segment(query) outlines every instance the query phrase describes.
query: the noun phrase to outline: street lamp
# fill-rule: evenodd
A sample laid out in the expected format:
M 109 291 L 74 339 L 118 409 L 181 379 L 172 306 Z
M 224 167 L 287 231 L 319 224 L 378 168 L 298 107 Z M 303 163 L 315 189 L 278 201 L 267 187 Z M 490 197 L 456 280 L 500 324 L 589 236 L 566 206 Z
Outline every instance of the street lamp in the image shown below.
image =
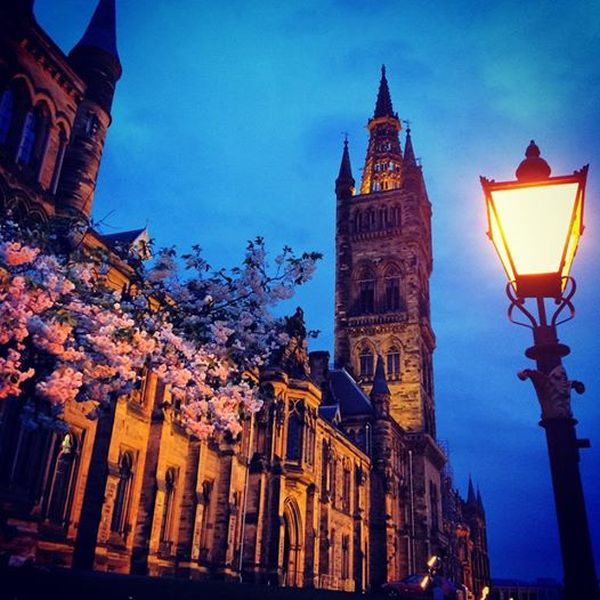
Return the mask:
M 588 165 L 568 176 L 550 177 L 551 169 L 532 140 L 516 173 L 517 181 L 497 182 L 481 177 L 481 183 L 485 194 L 489 228 L 488 234 L 494 245 L 508 277 L 506 291 L 510 301 L 508 316 L 513 323 L 531 328 L 535 344 L 525 351 L 526 356 L 536 361 L 537 369 L 525 369 L 518 374 L 520 379 L 531 379 L 541 406 L 541 425 L 545 430 L 549 455 L 564 571 L 566 600 L 595 599 L 600 597 L 596 576 L 579 468 L 579 448 L 589 447 L 589 441 L 577 439 L 570 397 L 571 388 L 582 394 L 585 388 L 581 382 L 569 381 L 561 359 L 570 352 L 569 347 L 558 342 L 557 326 L 574 317 L 575 311 L 572 300 L 576 288 L 575 281 L 569 274 L 583 228 L 584 195 Z M 536 299 L 537 315 L 525 305 L 528 298 Z M 553 299 L 555 306 L 551 316 L 546 310 L 546 299 Z M 526 317 L 526 322 L 515 319 L 515 310 Z

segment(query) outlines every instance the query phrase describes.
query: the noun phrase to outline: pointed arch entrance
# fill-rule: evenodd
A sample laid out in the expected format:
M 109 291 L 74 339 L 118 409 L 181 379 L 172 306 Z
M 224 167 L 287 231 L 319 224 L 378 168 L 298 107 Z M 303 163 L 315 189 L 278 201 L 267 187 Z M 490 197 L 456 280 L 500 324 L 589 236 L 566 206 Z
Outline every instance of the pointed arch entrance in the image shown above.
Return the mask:
M 282 563 L 283 585 L 289 587 L 301 587 L 303 577 L 302 554 L 302 532 L 300 511 L 297 502 L 292 499 L 287 499 L 284 504 L 283 525 L 283 552 Z

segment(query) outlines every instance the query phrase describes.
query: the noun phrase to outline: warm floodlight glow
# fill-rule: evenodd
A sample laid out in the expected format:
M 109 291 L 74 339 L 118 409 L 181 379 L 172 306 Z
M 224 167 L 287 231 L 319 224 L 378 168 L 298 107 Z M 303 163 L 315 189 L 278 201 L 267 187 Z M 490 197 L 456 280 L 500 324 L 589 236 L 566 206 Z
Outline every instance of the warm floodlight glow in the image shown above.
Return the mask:
M 496 182 L 481 178 L 486 197 L 489 227 L 489 235 L 495 247 L 509 280 L 513 284 L 518 295 L 522 297 L 558 297 L 565 285 L 583 228 L 582 224 L 584 192 L 587 172 L 585 168 L 571 176 L 549 178 L 535 182 Z
M 438 567 L 440 559 L 437 555 L 432 555 L 427 562 L 427 566 L 430 568 Z

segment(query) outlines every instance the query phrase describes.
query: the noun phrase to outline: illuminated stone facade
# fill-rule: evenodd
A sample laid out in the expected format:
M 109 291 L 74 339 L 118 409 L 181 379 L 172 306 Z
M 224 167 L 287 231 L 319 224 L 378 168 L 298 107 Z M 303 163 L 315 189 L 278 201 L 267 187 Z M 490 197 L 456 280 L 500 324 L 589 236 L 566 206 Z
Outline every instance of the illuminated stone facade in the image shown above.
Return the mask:
M 446 458 L 436 441 L 431 358 L 435 343 L 429 319 L 428 281 L 431 268 L 430 207 L 409 137 L 402 152 L 398 136 L 402 125 L 392 110 L 386 79 L 383 75 L 375 116 L 368 124 L 371 135 L 360 195 L 355 196 L 347 146 L 337 182 L 337 244 L 335 365 L 330 366 L 328 353 L 316 352 L 304 357 L 302 369 L 285 364 L 263 372 L 259 381 L 268 400 L 258 414 L 246 422 L 240 440 L 198 442 L 187 435 L 170 406 L 167 390 L 150 374 L 141 388 L 95 420 L 86 419 L 86 405 L 68 405 L 65 410 L 66 433 L 21 428 L 19 399 L 11 398 L 0 405 L 0 556 L 15 563 L 27 558 L 40 563 L 126 573 L 243 580 L 278 585 L 364 591 L 422 569 L 430 552 L 448 553 L 459 528 L 470 541 L 471 531 L 464 518 L 448 527 L 442 508 L 441 474 Z M 115 88 L 121 69 L 115 41 L 114 0 L 101 0 L 83 38 L 66 57 L 34 20 L 31 3 L 17 0 L 0 6 L 0 209 L 25 222 L 47 221 L 58 215 L 89 219 Z M 148 235 L 143 229 L 106 236 L 89 230 L 84 243 L 109 250 L 117 243 L 142 255 Z M 116 262 L 109 279 L 118 290 L 128 281 L 128 265 Z M 472 551 L 462 559 L 471 573 Z

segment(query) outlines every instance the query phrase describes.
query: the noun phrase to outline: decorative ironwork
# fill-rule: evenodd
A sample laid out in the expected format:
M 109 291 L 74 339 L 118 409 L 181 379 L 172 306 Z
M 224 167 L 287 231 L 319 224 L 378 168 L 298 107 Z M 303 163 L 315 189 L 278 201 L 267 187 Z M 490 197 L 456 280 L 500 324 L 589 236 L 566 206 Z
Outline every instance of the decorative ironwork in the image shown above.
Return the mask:
M 507 313 L 509 320 L 516 325 L 523 326 L 535 331 L 539 326 L 548 326 L 548 321 L 543 298 L 537 298 L 537 305 L 539 314 L 538 318 L 529 310 L 525 307 L 525 298 L 517 295 L 515 289 L 514 280 L 506 284 L 506 293 L 510 302 Z M 555 327 L 574 318 L 575 314 L 575 309 L 572 299 L 576 291 L 576 283 L 573 277 L 567 276 L 562 279 L 566 281 L 563 293 L 554 301 L 557 306 L 552 315 L 549 325 Z M 514 317 L 515 308 L 528 319 L 529 323 L 522 322 Z M 569 309 L 569 316 L 559 320 L 559 318 L 565 309 Z

